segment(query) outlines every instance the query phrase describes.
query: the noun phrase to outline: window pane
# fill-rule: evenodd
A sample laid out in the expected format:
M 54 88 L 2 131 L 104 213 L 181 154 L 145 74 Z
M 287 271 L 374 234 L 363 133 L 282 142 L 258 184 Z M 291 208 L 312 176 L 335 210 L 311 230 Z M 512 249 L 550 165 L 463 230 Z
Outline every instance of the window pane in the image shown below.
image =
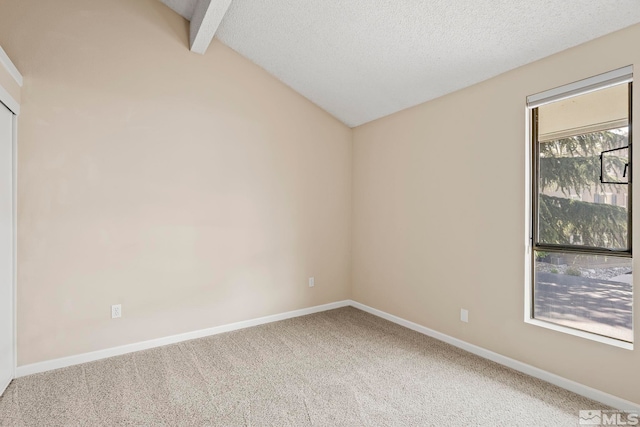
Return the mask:
M 628 187 L 627 183 L 629 158 L 628 141 L 628 126 L 609 130 L 587 133 L 539 143 L 538 190 L 538 244 L 575 245 L 597 247 L 618 250 L 628 250 L 627 232 L 629 216 L 626 203 L 618 202 L 628 200 Z M 600 182 L 601 170 L 600 154 L 602 153 L 603 181 L 616 182 L 612 184 L 604 184 Z
M 569 327 L 629 342 L 633 342 L 632 325 L 632 262 L 630 258 L 557 252 L 543 252 L 535 251 L 534 311 L 534 318 Z

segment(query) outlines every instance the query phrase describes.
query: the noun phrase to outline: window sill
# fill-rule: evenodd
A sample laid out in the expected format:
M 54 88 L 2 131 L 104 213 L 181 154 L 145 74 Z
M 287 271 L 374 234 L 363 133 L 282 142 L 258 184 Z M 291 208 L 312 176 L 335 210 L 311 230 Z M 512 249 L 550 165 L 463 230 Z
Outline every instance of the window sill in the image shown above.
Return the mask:
M 564 333 L 586 339 L 628 350 L 634 350 L 634 344 L 628 342 L 591 333 L 551 323 L 545 321 L 529 318 L 525 319 L 525 323 Z

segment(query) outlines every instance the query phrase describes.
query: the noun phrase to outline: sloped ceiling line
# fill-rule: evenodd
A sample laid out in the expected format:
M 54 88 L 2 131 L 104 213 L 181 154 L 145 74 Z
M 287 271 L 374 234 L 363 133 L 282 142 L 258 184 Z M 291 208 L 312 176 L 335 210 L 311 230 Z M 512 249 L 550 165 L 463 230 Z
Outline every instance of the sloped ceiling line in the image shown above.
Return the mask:
M 510 70 L 640 22 L 640 0 L 313 0 L 160 0 L 191 22 L 191 51 L 204 53 L 214 35 L 223 43 L 254 63 L 350 127 L 354 127 L 475 84 Z

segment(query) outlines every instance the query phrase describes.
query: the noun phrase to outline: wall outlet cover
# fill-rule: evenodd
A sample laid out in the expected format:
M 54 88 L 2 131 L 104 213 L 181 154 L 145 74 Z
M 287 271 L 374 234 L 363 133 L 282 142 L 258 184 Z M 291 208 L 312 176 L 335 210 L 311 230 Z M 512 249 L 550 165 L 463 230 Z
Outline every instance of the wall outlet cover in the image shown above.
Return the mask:
M 111 315 L 112 319 L 119 318 L 122 316 L 122 309 L 121 304 L 116 304 L 118 305 L 112 305 L 111 308 Z

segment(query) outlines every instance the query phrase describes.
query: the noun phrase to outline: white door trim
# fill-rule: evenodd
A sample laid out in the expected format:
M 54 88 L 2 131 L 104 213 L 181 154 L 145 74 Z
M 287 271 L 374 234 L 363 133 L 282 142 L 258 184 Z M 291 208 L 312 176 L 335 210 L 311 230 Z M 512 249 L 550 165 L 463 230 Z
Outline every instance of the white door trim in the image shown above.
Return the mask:
M 16 304 L 16 246 L 17 242 L 16 237 L 16 220 L 17 216 L 16 191 L 16 171 L 17 121 L 17 116 L 9 108 L 7 110 L 11 117 L 11 122 L 9 132 L 11 132 L 10 141 L 10 171 L 8 171 L 10 178 L 10 203 L 11 203 L 9 215 L 11 216 L 10 221 L 11 226 L 10 235 L 11 242 L 9 252 L 9 257 L 10 273 L 8 294 L 11 313 L 11 317 L 8 325 L 12 335 L 10 338 L 9 371 L 3 373 L 3 377 L 0 381 L 0 396 L 5 390 L 9 384 L 16 376 L 17 363 Z M 0 102 L 0 108 L 4 109 L 5 105 Z M 4 378 L 4 374 L 8 374 L 8 378 Z
M 4 50 L 0 46 L 0 64 L 2 64 L 9 74 L 13 77 L 17 84 L 21 87 L 23 86 L 23 77 L 16 67 L 10 59 Z
M 13 221 L 13 248 L 12 252 L 13 262 L 13 270 L 12 274 L 13 278 L 12 294 L 13 304 L 13 363 L 14 369 L 12 378 L 16 378 L 17 368 L 17 292 L 17 233 L 18 205 L 17 201 L 18 189 L 17 185 L 18 183 L 17 177 L 18 163 L 18 115 L 14 114 L 13 118 L 12 135 L 12 149 L 13 159 L 12 163 L 13 183 L 12 195 Z
M 14 115 L 20 115 L 20 105 L 3 86 L 0 85 L 0 103 L 4 104 Z
M 21 74 L 10 59 L 4 50 L 0 46 L 0 67 L 4 68 L 13 78 L 21 88 L 23 85 L 23 78 Z M 16 116 L 20 114 L 20 104 L 7 90 L 7 89 L 0 84 L 0 102 L 6 106 Z
M 9 382 L 16 377 L 17 365 L 17 159 L 17 150 L 18 116 L 20 113 L 20 104 L 0 83 L 0 104 L 6 106 L 13 115 L 11 128 L 12 136 L 11 148 L 12 156 L 12 169 L 11 173 L 12 185 L 12 247 L 11 251 L 12 263 L 10 298 L 13 306 L 13 317 L 11 320 L 11 328 L 13 332 L 13 340 L 12 363 L 13 368 L 12 375 Z M 4 67 L 21 88 L 23 85 L 23 77 L 13 63 L 9 58 L 4 50 L 0 46 L 0 67 Z M 0 392 L 1 394 L 9 384 L 0 384 Z

